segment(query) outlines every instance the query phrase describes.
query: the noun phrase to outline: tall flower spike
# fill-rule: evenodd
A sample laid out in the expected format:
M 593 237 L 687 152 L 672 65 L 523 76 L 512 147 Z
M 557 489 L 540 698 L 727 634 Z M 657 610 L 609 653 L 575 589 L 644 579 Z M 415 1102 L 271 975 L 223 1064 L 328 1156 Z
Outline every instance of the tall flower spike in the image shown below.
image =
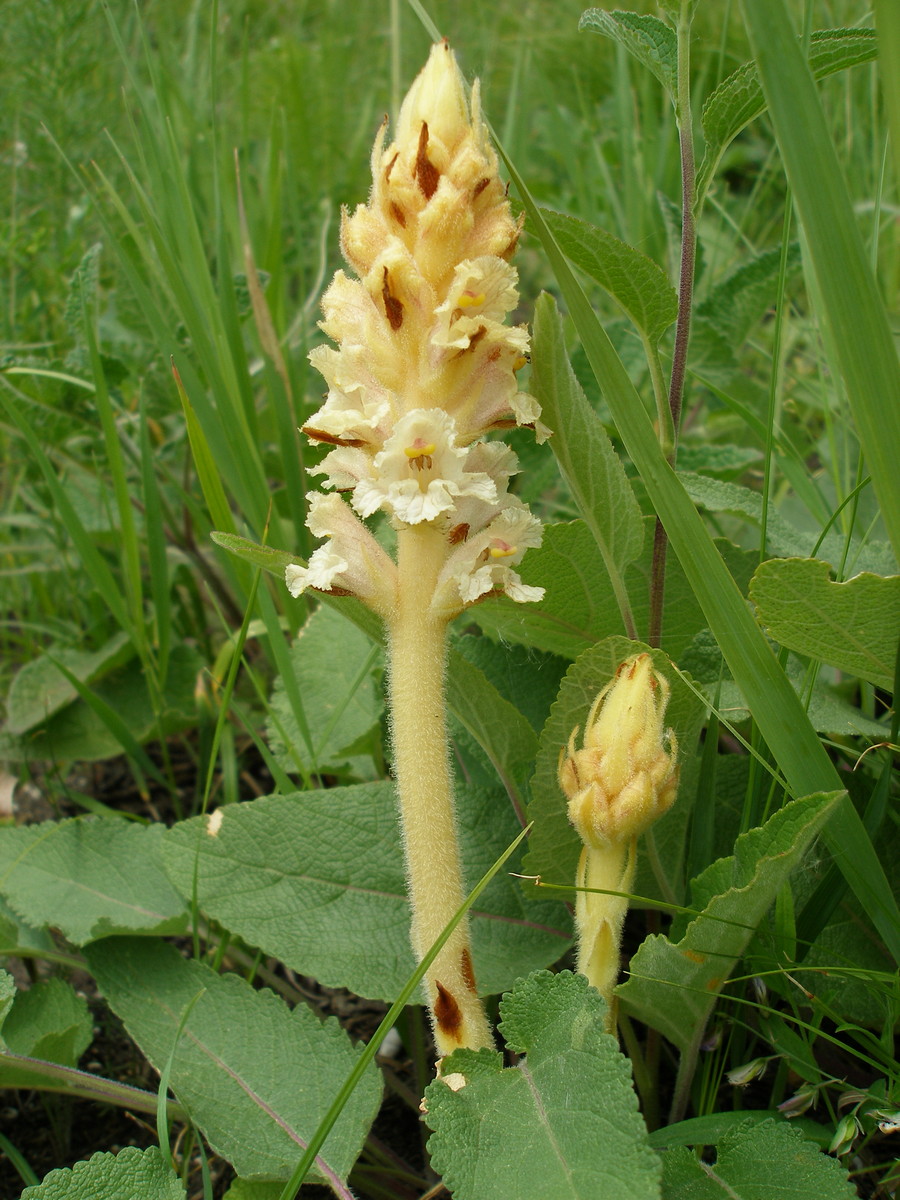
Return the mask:
M 581 750 L 576 748 L 577 728 L 573 731 L 566 750 L 560 752 L 559 784 L 568 800 L 568 816 L 584 843 L 577 871 L 576 923 L 579 943 L 578 968 L 608 1001 L 610 1027 L 613 1023 L 612 998 L 619 971 L 619 949 L 628 896 L 602 893 L 629 893 L 634 880 L 637 837 L 672 806 L 678 787 L 677 745 L 674 733 L 663 726 L 670 693 L 668 681 L 654 669 L 650 654 L 640 653 L 622 663 L 610 683 L 597 695 L 588 716 Z
M 329 538 L 304 565 L 288 566 L 285 580 L 295 597 L 306 589 L 357 596 L 384 619 L 388 628 L 392 738 L 412 910 L 412 942 L 418 957 L 425 955 L 464 901 L 446 733 L 444 682 L 447 624 L 468 606 L 502 592 L 519 603 L 540 600 L 544 591 L 524 584 L 516 569 L 527 549 L 540 543 L 541 525 L 507 487 L 518 466 L 511 449 L 484 436 L 514 424 L 532 427 L 540 440 L 547 436 L 536 399 L 519 390 L 516 373 L 527 360 L 528 331 L 503 322 L 518 303 L 516 270 L 509 264 L 519 235 L 481 115 L 478 84 L 469 93 L 448 43 L 437 44 L 401 107 L 394 142 L 382 127 L 372 153 L 373 186 L 367 203 L 342 216 L 341 247 L 355 278 L 339 270 L 323 298 L 323 330 L 334 343 L 314 349 L 309 358 L 329 384 L 325 402 L 303 428 L 311 441 L 332 447 L 312 473 L 323 476 L 330 495 L 313 497 L 307 522 L 315 536 Z M 466 921 L 456 928 L 425 977 L 436 1041 L 442 1055 L 461 1045 L 477 1048 L 491 1044 L 491 1034 L 476 988 Z M 363 522 L 382 512 L 398 532 L 395 563 Z

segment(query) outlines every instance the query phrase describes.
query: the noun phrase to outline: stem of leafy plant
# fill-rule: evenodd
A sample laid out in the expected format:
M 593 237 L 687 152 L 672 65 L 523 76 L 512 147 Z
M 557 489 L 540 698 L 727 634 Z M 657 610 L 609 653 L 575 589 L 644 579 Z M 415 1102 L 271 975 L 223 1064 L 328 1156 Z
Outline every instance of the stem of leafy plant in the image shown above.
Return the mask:
M 31 1074 L 43 1077 L 46 1082 L 39 1087 L 41 1091 L 54 1092 L 109 1104 L 152 1115 L 157 1112 L 157 1095 L 83 1071 L 0 1049 L 0 1067 L 6 1067 L 14 1071 L 27 1071 Z M 179 1121 L 186 1120 L 186 1112 L 177 1102 L 167 1101 L 167 1112 L 169 1119 Z
M 681 417 L 692 308 L 696 244 L 696 230 L 694 208 L 696 173 L 694 151 L 690 83 L 690 52 L 691 0 L 682 0 L 677 28 L 677 81 L 676 120 L 678 125 L 682 174 L 682 231 L 678 313 L 668 394 L 672 433 L 672 443 L 668 461 L 674 466 Z M 655 528 L 650 587 L 650 610 L 647 642 L 654 647 L 659 647 L 661 636 L 668 538 L 658 517 Z M 664 438 L 667 432 L 660 428 L 660 439 Z

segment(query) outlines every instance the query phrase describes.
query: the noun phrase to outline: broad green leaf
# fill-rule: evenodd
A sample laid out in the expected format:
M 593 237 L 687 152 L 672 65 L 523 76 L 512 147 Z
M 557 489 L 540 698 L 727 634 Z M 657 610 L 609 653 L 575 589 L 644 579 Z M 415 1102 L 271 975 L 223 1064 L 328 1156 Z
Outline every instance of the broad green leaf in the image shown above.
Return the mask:
M 604 640 L 583 653 L 569 669 L 542 734 L 531 787 L 532 799 L 527 818 L 534 823 L 523 867 L 528 874 L 540 875 L 545 882 L 556 884 L 573 884 L 582 843 L 567 817 L 565 799 L 559 787 L 557 776 L 559 756 L 577 725 L 583 734 L 586 717 L 597 694 L 611 679 L 620 663 L 631 655 L 648 648 L 623 638 L 615 637 Z M 676 672 L 665 653 L 656 650 L 651 652 L 656 667 L 671 683 L 671 697 L 666 716 L 666 726 L 674 729 L 683 757 L 691 755 L 705 712 L 705 705 Z M 687 800 L 683 795 L 671 811 L 655 827 L 654 836 L 662 842 L 668 825 L 675 825 L 683 832 Z M 665 865 L 672 885 L 678 892 L 683 848 L 679 842 Z
M 761 494 L 739 484 L 698 475 L 685 471 L 678 471 L 678 477 L 694 502 L 711 512 L 734 512 L 761 524 L 763 507 Z M 771 506 L 766 515 L 767 542 L 773 553 L 783 557 L 807 557 L 819 542 L 819 534 L 798 530 Z M 896 566 L 890 547 L 883 542 L 864 546 L 854 543 L 852 555 L 853 566 L 881 574 L 889 574 Z M 818 552 L 836 564 L 842 561 L 845 547 L 844 539 L 829 531 L 821 541 Z
M 0 958 L 7 956 L 16 956 L 19 950 L 36 951 L 38 957 L 53 953 L 56 949 L 56 945 L 48 929 L 34 927 L 18 915 L 7 903 L 0 894 Z
M 122 932 L 170 934 L 182 932 L 186 923 L 185 903 L 170 885 L 162 865 L 161 848 L 164 830 L 161 825 L 144 826 L 115 819 L 74 818 L 69 820 L 0 830 L 0 890 L 14 910 L 35 926 L 49 925 L 59 929 L 73 944 L 82 945 L 94 939 Z
M 187 896 L 192 890 L 196 864 L 199 905 L 205 912 L 247 941 L 327 986 L 346 987 L 363 996 L 391 1000 L 414 969 L 401 841 L 392 784 L 376 783 L 270 797 L 220 809 L 210 817 L 180 823 L 167 833 L 165 854 L 171 878 Z M 555 961 L 570 944 L 569 924 L 557 904 L 526 905 L 518 882 L 503 872 L 494 879 L 470 914 L 475 972 L 482 994 L 500 992 L 524 971 Z M 468 884 L 478 881 L 520 830 L 505 796 L 460 789 L 458 801 L 461 848 Z
M 844 582 L 831 582 L 829 563 L 804 558 L 771 560 L 761 564 L 751 583 L 750 594 L 761 621 L 775 640 L 793 651 L 822 661 L 849 674 L 867 680 L 887 690 L 892 691 L 900 625 L 900 577 L 885 578 L 865 573 Z
M 448 672 L 447 687 L 448 704 L 458 719 L 484 750 L 508 794 L 517 804 L 523 802 L 521 795 L 537 747 L 537 737 L 526 717 L 508 700 L 503 697 L 480 669 L 457 651 L 451 651 L 452 670 Z
M 58 978 L 35 982 L 29 989 L 18 992 L 0 1030 L 0 1043 L 13 1053 L 74 1067 L 91 1042 L 93 1035 L 93 1021 L 85 999 L 77 994 L 69 984 Z M 33 1075 L 0 1064 L 0 1087 L 36 1087 Z
M 627 1012 L 659 1030 L 684 1052 L 700 1038 L 718 995 L 734 965 L 749 944 L 756 927 L 836 806 L 837 795 L 816 795 L 792 801 L 776 812 L 764 825 L 738 837 L 733 857 L 717 860 L 692 883 L 690 907 L 702 912 L 696 919 L 677 918 L 669 936 L 655 935 L 647 937 L 631 960 L 628 979 L 616 992 Z
M 10 973 L 4 970 L 0 970 L 0 1025 L 1 1027 L 15 999 L 17 992 L 14 980 Z
M 792 654 L 785 665 L 785 673 L 804 704 L 809 720 L 817 732 L 834 736 L 841 735 L 870 738 L 880 743 L 888 733 L 886 725 L 865 715 L 858 706 L 849 702 L 841 691 L 816 673 L 810 686 L 810 673 L 808 665 Z M 732 724 L 738 724 L 750 717 L 746 703 L 737 685 L 725 680 L 721 685 L 719 709 Z M 717 677 L 705 689 L 708 697 L 712 700 L 717 684 Z
M 675 31 L 658 18 L 648 14 L 642 14 L 626 11 L 608 11 L 592 8 L 585 11 L 580 18 L 579 29 L 587 29 L 607 37 L 622 46 L 653 73 L 674 101 L 677 90 L 677 45 Z
M 566 353 L 561 321 L 553 298 L 544 293 L 536 307 L 531 383 L 542 407 L 543 418 L 554 433 L 552 446 L 563 475 L 594 538 L 624 621 L 632 619 L 624 578 L 625 568 L 641 554 L 643 529 L 640 510 L 622 465 L 601 422 L 588 403 L 572 370 Z
M 192 647 L 182 644 L 173 648 L 166 682 L 161 730 L 142 665 L 135 659 L 97 679 L 88 689 L 102 708 L 110 710 L 116 725 L 120 724 L 129 743 L 140 743 L 161 733 L 173 733 L 196 724 L 196 682 L 203 665 L 201 658 Z M 10 753 L 20 760 L 44 759 L 50 761 L 91 760 L 112 757 L 132 749 L 83 697 L 57 711 L 39 728 L 11 744 Z
M 15 675 L 9 690 L 7 705 L 6 731 L 14 735 L 23 734 L 46 722 L 50 716 L 77 699 L 78 693 L 70 682 L 58 669 L 53 659 L 60 661 L 84 684 L 90 685 L 103 675 L 115 670 L 135 655 L 134 646 L 125 632 L 119 632 L 98 650 L 93 652 L 74 649 L 61 648 L 52 652 L 52 657 L 43 655 L 25 664 Z
M 785 170 L 804 232 L 822 311 L 830 329 L 830 338 L 869 471 L 895 555 L 900 558 L 900 421 L 885 419 L 885 404 L 900 394 L 900 364 L 889 318 L 851 200 L 842 168 L 809 70 L 804 62 L 784 0 L 743 0 L 742 8 Z
M 569 665 L 565 659 L 516 645 L 498 643 L 491 638 L 482 636 L 470 626 L 463 635 L 454 639 L 452 643 L 453 652 L 481 671 L 486 679 L 497 691 L 501 698 L 513 705 L 527 720 L 535 734 L 535 739 L 530 748 L 530 757 L 533 761 L 536 745 L 536 739 L 546 720 L 562 679 Z
M 76 1163 L 74 1167 L 51 1171 L 40 1185 L 28 1187 L 22 1192 L 20 1200 L 126 1200 L 185 1200 L 186 1195 L 184 1186 L 158 1148 L 154 1146 L 144 1150 L 127 1146 L 117 1154 L 98 1152 L 86 1161 Z
M 283 1193 L 283 1183 L 256 1182 L 244 1179 L 237 1179 L 232 1183 L 222 1200 L 279 1200 Z
M 87 952 L 90 965 L 107 1000 L 147 1058 L 159 1071 L 173 1057 L 169 1085 L 216 1152 L 226 1158 L 240 1175 L 286 1180 L 336 1093 L 359 1054 L 334 1018 L 323 1022 L 304 1004 L 291 1010 L 272 991 L 255 989 L 236 975 L 220 975 L 200 962 L 185 960 L 174 947 L 155 940 L 113 938 L 93 944 Z M 321 1179 L 346 1179 L 381 1100 L 381 1081 L 374 1067 L 365 1073 L 316 1160 L 315 1174 Z M 182 1013 L 202 991 L 190 1011 L 181 1039 L 174 1045 Z
M 606 1004 L 584 977 L 565 971 L 555 975 L 541 971 L 520 982 L 500 1003 L 501 1030 L 511 1050 L 527 1056 L 514 1067 L 503 1068 L 501 1055 L 488 1050 L 455 1052 L 443 1063 L 443 1078 L 432 1083 L 425 1092 L 426 1121 L 434 1132 L 428 1144 L 433 1164 L 456 1200 L 613 1200 L 657 1200 L 660 1194 L 661 1160 L 651 1149 L 631 1082 L 630 1062 L 619 1051 L 616 1040 L 604 1031 Z
M 671 1149 L 663 1154 L 663 1200 L 774 1200 L 797 1200 L 801 1197 L 819 1200 L 850 1200 L 858 1194 L 839 1161 L 825 1154 L 785 1120 L 773 1120 L 757 1123 L 747 1121 L 725 1135 L 717 1144 L 715 1162 L 710 1162 L 705 1154 L 702 1160 L 684 1146 Z
M 488 600 L 471 609 L 471 617 L 484 631 L 501 640 L 517 642 L 572 659 L 604 638 L 624 634 L 622 616 L 595 540 L 584 522 L 577 521 L 545 526 L 542 547 L 529 551 L 521 568 L 522 579 L 530 585 L 544 587 L 546 593 L 541 605 L 524 605 L 502 598 Z M 678 658 L 708 621 L 679 562 L 674 559 L 668 566 L 662 642 L 669 657 Z M 644 519 L 649 530 L 640 559 L 627 567 L 626 580 L 631 608 L 638 629 L 646 629 L 653 518 Z M 759 559 L 724 541 L 715 544 L 743 592 Z
M 744 64 L 727 77 L 706 100 L 702 114 L 702 127 L 707 150 L 698 173 L 697 196 L 702 198 L 728 145 L 743 128 L 766 110 L 766 103 L 756 63 L 752 61 Z M 834 29 L 813 32 L 810 39 L 809 65 L 815 78 L 819 79 L 840 70 L 873 60 L 878 52 L 875 31 L 870 29 Z
M 715 1146 L 738 1125 L 750 1126 L 773 1120 L 787 1124 L 803 1133 L 806 1140 L 821 1146 L 827 1146 L 831 1137 L 831 1132 L 812 1118 L 798 1117 L 786 1118 L 775 1110 L 742 1109 L 713 1112 L 703 1117 L 691 1118 L 659 1128 L 650 1134 L 650 1144 L 659 1151 L 682 1146 Z
M 762 450 L 751 446 L 741 446 L 729 443 L 722 443 L 682 441 L 679 445 L 678 458 L 681 469 L 691 472 L 714 477 L 732 477 L 743 474 L 750 466 L 759 462 L 763 456 Z
M 704 301 L 696 307 L 695 316 L 708 322 L 726 338 L 729 348 L 733 351 L 741 347 L 754 327 L 770 307 L 781 268 L 781 248 L 776 248 L 746 259 L 711 291 Z M 785 266 L 787 279 L 800 272 L 801 265 L 799 243 L 794 242 L 789 245 Z
M 383 707 L 381 689 L 376 678 L 381 666 L 381 653 L 364 633 L 331 608 L 322 606 L 312 613 L 298 633 L 290 652 L 290 660 L 303 708 L 302 723 L 293 710 L 283 680 L 278 679 L 270 701 L 272 712 L 268 725 L 271 748 L 280 764 L 287 771 L 297 770 L 299 765 L 308 772 L 324 772 L 347 765 L 354 757 L 356 744 L 379 723 Z
M 213 542 L 249 564 L 269 572 L 283 581 L 286 565 L 302 561 L 291 553 L 255 543 L 248 539 L 234 533 L 218 531 L 213 531 L 210 535 Z
M 594 537 L 585 522 L 577 521 L 545 526 L 541 547 L 529 551 L 520 569 L 522 578 L 528 585 L 545 587 L 545 597 L 539 605 L 521 605 L 504 599 L 488 600 L 472 609 L 470 615 L 485 631 L 497 637 L 529 645 L 571 659 L 602 637 L 624 632 L 622 618 L 605 566 Z
M 547 224 L 570 261 L 594 280 L 612 296 L 646 338 L 655 346 L 677 317 L 678 298 L 665 273 L 655 262 L 639 251 L 606 231 L 577 218 L 543 208 L 542 213 Z M 546 305 L 549 299 L 543 295 L 538 302 L 536 317 L 542 303 Z

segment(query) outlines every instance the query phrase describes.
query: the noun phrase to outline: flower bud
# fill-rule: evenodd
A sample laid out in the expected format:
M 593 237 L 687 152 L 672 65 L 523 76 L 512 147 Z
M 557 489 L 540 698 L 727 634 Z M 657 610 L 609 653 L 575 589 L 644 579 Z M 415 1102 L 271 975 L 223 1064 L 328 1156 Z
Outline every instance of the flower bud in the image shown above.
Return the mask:
M 568 816 L 587 847 L 602 850 L 632 840 L 668 811 L 675 799 L 678 784 L 677 745 L 673 730 L 663 728 L 670 690 L 667 680 L 654 669 L 650 654 L 644 652 L 624 661 L 609 684 L 598 695 L 587 718 L 582 749 L 574 747 L 579 728 L 574 729 L 567 748 L 560 756 L 558 781 L 568 800 Z

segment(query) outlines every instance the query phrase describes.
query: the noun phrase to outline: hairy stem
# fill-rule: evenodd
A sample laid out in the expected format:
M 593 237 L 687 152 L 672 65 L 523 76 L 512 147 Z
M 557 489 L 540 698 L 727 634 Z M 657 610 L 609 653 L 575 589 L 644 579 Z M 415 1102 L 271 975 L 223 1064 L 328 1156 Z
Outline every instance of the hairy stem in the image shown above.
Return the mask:
M 446 620 L 432 616 L 429 607 L 447 547 L 443 532 L 425 524 L 403 528 L 398 535 L 398 606 L 388 623 L 390 652 L 390 686 L 395 777 L 399 796 L 412 916 L 412 945 L 417 958 L 421 959 L 454 916 L 465 898 L 456 830 L 446 728 L 444 682 L 446 650 Z M 489 1023 L 476 991 L 467 921 L 462 920 L 424 976 L 438 1051 L 443 1056 L 460 1046 L 479 1048 L 493 1045 Z
M 628 894 L 633 882 L 636 863 L 636 838 L 601 850 L 585 845 L 582 851 L 576 876 L 576 924 L 579 942 L 577 968 L 602 995 L 609 1006 L 607 1029 L 612 1032 L 616 1025 L 613 993 L 620 972 L 620 947 L 623 925 L 629 902 Z

